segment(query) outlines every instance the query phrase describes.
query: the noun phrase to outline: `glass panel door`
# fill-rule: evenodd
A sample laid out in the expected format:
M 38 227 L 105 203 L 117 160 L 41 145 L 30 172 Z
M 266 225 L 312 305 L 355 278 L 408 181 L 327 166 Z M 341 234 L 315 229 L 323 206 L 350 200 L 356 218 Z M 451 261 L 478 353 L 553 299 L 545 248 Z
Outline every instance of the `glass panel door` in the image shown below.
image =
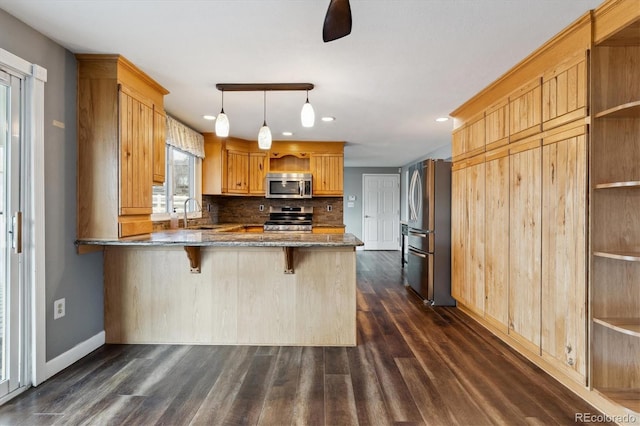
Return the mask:
M 22 334 L 21 324 L 22 314 L 21 310 L 20 261 L 21 243 L 20 186 L 21 122 L 22 100 L 21 87 L 22 79 L 0 70 L 0 399 L 20 386 L 20 365 Z

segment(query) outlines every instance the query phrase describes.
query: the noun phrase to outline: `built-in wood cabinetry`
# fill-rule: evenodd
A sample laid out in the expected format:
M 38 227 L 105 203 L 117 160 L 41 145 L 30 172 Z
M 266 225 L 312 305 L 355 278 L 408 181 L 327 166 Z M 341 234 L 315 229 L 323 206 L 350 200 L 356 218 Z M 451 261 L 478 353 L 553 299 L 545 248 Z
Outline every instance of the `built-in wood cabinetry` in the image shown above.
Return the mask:
M 117 55 L 76 55 L 78 63 L 78 168 L 77 187 L 78 191 L 77 238 L 116 238 L 152 232 L 150 215 L 152 211 L 152 183 L 163 178 L 156 171 L 163 167 L 164 147 L 162 143 L 162 155 L 156 152 L 159 147 L 158 140 L 164 139 L 163 119 L 164 115 L 163 98 L 169 92 L 121 56 Z
M 640 24 L 638 7 L 629 8 L 626 14 L 616 12 L 616 8 L 601 8 L 603 18 L 636 19 L 621 29 L 606 25 L 596 26 L 595 43 L 591 57 L 592 100 L 591 155 L 590 169 L 591 177 L 591 258 L 591 370 L 593 387 L 603 395 L 636 413 L 640 412 Z
M 452 202 L 452 291 L 459 307 L 558 380 L 609 415 L 640 414 L 640 201 L 640 15 L 636 0 L 609 0 L 594 11 L 587 13 L 450 115 L 454 116 Z M 478 135 L 484 126 L 484 142 Z
M 265 195 L 265 178 L 267 172 L 305 172 L 313 174 L 313 196 L 339 196 L 343 195 L 344 142 L 273 142 L 271 150 L 259 150 L 256 142 L 235 138 L 219 138 L 211 133 L 205 133 L 205 159 L 203 163 L 203 194 L 253 195 Z
M 344 167 L 344 158 L 342 153 L 312 153 L 310 157 L 310 168 L 313 178 L 313 196 L 339 196 L 343 195 Z
M 265 191 L 264 184 L 265 176 L 269 169 L 268 156 L 267 152 L 258 150 L 257 143 L 235 138 L 217 138 L 215 134 L 205 133 L 205 158 L 203 162 L 203 194 L 254 195 L 264 195 Z

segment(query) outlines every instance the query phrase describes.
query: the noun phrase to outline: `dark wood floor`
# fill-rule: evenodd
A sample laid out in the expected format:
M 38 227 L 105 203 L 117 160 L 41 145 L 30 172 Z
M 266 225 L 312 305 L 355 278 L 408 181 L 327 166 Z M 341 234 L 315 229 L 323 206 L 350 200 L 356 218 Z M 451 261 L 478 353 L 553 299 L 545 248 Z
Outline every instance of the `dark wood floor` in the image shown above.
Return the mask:
M 595 409 L 584 402 L 456 309 L 425 307 L 417 297 L 405 289 L 398 252 L 367 252 L 357 253 L 358 288 L 357 299 L 358 346 L 350 348 L 133 345 L 106 345 L 38 387 L 30 390 L 0 408 L 0 425 L 97 424 L 235 425 L 248 424 L 281 425 L 388 425 L 525 425 L 574 424 L 575 413 L 598 413 Z

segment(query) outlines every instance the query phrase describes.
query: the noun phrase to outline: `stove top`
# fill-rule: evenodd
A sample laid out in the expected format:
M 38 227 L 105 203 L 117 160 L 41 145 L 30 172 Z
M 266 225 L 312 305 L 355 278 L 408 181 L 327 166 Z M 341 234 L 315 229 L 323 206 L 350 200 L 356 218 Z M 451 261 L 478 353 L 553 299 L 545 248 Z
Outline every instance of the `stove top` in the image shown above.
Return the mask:
M 264 232 L 312 232 L 312 227 L 313 207 L 296 207 L 286 206 L 284 207 L 270 207 L 270 211 L 269 220 L 264 223 Z

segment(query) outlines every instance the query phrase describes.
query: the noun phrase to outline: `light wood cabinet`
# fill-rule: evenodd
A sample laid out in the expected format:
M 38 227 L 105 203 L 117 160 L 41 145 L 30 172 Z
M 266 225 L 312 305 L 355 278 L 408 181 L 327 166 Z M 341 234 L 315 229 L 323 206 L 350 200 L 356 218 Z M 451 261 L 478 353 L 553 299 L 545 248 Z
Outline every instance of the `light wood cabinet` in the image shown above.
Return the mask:
M 169 92 L 120 55 L 76 55 L 78 66 L 78 121 L 77 238 L 116 238 L 152 232 L 150 215 L 152 211 L 152 186 L 154 171 L 155 110 L 163 112 L 163 97 Z
M 542 356 L 582 385 L 586 385 L 587 349 L 586 333 L 587 315 L 587 283 L 586 279 L 587 261 L 587 157 L 586 126 L 582 123 L 557 129 L 557 133 L 544 137 L 542 152 L 542 185 L 543 191 L 542 214 L 542 267 L 541 344 Z
M 141 97 L 136 98 L 134 93 L 121 85 L 119 96 L 120 122 L 120 202 L 119 215 L 135 215 L 152 214 L 152 161 L 153 139 L 153 104 Z
M 265 193 L 265 180 L 266 174 L 269 170 L 269 158 L 267 152 L 251 152 L 249 155 L 249 194 L 264 195 Z
M 166 115 L 163 109 L 157 106 L 154 106 L 153 127 L 153 180 L 154 184 L 163 184 L 165 180 L 166 168 Z
M 627 409 L 640 413 L 640 294 L 640 81 L 640 36 L 639 11 L 637 7 L 620 16 L 636 16 L 636 23 L 608 33 L 614 35 L 603 37 L 593 49 L 591 66 L 593 110 L 591 145 L 591 204 L 590 227 L 591 231 L 590 270 L 591 354 L 592 385 L 599 392 Z M 603 13 L 611 14 L 606 8 Z
M 509 128 L 510 142 L 514 142 L 528 136 L 536 134 L 541 131 L 541 105 L 542 101 L 541 94 L 541 79 L 537 78 L 517 90 L 513 94 L 509 96 Z
M 322 154 L 312 153 L 310 159 L 310 169 L 313 176 L 312 191 L 314 196 L 339 196 L 343 195 L 344 166 L 344 158 L 343 154 L 330 153 Z
M 509 334 L 534 353 L 539 353 L 540 340 L 541 300 L 540 294 L 541 278 L 541 197 L 542 190 L 541 173 L 541 156 L 540 139 L 534 139 L 537 147 L 510 154 L 510 164 L 509 251 Z
M 574 121 L 587 115 L 587 61 L 585 52 L 581 52 L 577 56 L 547 71 L 543 77 L 542 90 L 542 112 L 543 130 L 551 129 L 560 125 Z
M 485 170 L 485 246 L 485 267 L 484 290 L 485 297 L 484 310 L 485 319 L 506 334 L 508 327 L 509 258 L 509 208 L 509 187 L 510 175 L 508 149 L 503 148 L 487 152 Z
M 482 113 L 471 119 L 469 124 L 467 124 L 453 134 L 452 151 L 452 156 L 454 161 L 475 156 L 485 151 L 485 120 L 484 113 Z
M 489 108 L 485 113 L 485 125 L 486 133 L 485 140 L 486 152 L 509 143 L 509 104 L 507 99 L 506 99 Z
M 635 0 L 607 0 L 595 10 L 585 14 L 451 114 L 456 126 L 452 136 L 453 169 L 452 216 L 453 292 L 459 307 L 541 368 L 609 416 L 640 415 L 640 201 L 640 11 Z M 484 281 L 466 282 L 474 257 L 469 231 L 477 217 L 468 204 L 474 186 L 469 175 L 469 127 L 482 112 L 485 118 L 485 232 Z M 484 313 L 477 309 L 470 284 L 484 287 Z
M 249 183 L 249 154 L 245 152 L 233 150 L 226 150 L 226 159 L 227 193 L 234 194 L 248 194 L 249 190 L 248 181 Z
M 452 238 L 453 254 L 452 267 L 452 295 L 467 307 L 480 315 L 484 315 L 484 286 L 477 283 L 484 283 L 484 274 L 485 234 L 484 230 L 485 204 L 485 169 L 484 158 L 480 156 L 464 164 L 464 168 L 458 169 L 453 172 L 452 179 L 456 184 L 456 195 L 461 195 L 452 206 L 453 233 Z

